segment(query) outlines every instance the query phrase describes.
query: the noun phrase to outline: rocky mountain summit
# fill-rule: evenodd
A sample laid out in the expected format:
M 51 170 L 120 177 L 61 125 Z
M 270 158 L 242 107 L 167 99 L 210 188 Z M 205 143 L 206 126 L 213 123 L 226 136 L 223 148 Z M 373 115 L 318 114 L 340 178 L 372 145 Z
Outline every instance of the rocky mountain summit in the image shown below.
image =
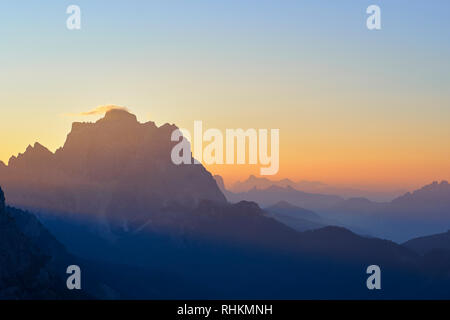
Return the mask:
M 38 143 L 28 147 L 24 153 L 10 159 L 7 167 L 0 171 L 0 179 L 9 192 L 10 203 L 23 208 L 31 208 L 38 211 L 95 216 L 119 224 L 137 227 L 148 219 L 148 215 L 176 203 L 188 208 L 193 208 L 202 200 L 210 200 L 222 203 L 227 202 L 210 173 L 201 165 L 174 165 L 171 160 L 171 151 L 176 142 L 171 142 L 171 134 L 178 127 L 168 124 L 158 127 L 153 122 L 139 123 L 134 115 L 124 110 L 112 109 L 101 119 L 94 123 L 74 123 L 63 147 L 53 153 Z

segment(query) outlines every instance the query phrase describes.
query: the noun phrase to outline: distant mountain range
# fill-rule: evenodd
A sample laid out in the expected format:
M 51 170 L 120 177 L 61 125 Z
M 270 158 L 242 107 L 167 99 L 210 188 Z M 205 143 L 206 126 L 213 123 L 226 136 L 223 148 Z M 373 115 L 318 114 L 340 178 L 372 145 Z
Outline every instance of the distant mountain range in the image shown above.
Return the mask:
M 0 217 L 3 241 L 0 245 L 0 284 L 13 289 L 2 292 L 4 298 L 28 297 L 34 295 L 45 298 L 66 297 L 60 290 L 62 267 L 74 261 L 82 266 L 87 292 L 91 298 L 186 299 L 302 299 L 450 298 L 449 264 L 439 262 L 447 253 L 422 254 L 391 241 L 358 235 L 342 227 L 328 225 L 334 218 L 330 208 L 353 208 L 352 216 L 362 209 L 369 222 L 374 216 L 387 217 L 386 204 L 375 204 L 367 200 L 347 200 L 340 196 L 302 192 L 289 186 L 271 186 L 264 190 L 254 189 L 238 194 L 227 192 L 220 180 L 216 179 L 201 165 L 173 165 L 170 158 L 172 125 L 157 127 L 151 122 L 139 123 L 134 115 L 122 110 L 112 110 L 96 123 L 75 123 L 63 147 L 54 153 L 37 143 L 0 168 L 0 183 L 7 189 L 9 204 L 35 212 L 35 216 L 3 205 Z M 446 203 L 437 201 L 447 195 L 446 191 L 433 198 L 434 191 L 428 189 L 393 202 L 392 207 L 406 209 L 409 202 L 417 206 L 416 198 L 424 198 L 429 206 L 433 205 L 440 210 L 429 209 L 437 219 L 443 218 Z M 378 292 L 366 290 L 366 267 L 373 264 L 381 265 L 383 290 Z M 30 275 L 35 288 L 47 288 L 33 291 L 19 281 Z M 18 252 L 24 255 L 20 261 L 11 259 Z M 447 188 L 444 183 L 431 188 Z M 7 283 L 8 279 L 16 279 L 12 286 Z M 262 210 L 255 200 L 267 208 Z M 35 276 L 48 273 L 51 277 Z
M 264 207 L 270 206 L 279 202 L 280 201 L 285 201 L 297 206 L 305 208 L 314 211 L 323 210 L 331 207 L 341 202 L 346 199 L 339 196 L 333 195 L 303 192 L 293 188 L 291 186 L 281 187 L 273 185 L 265 189 L 260 189 L 254 188 L 248 191 L 239 193 L 235 193 L 227 191 L 224 193 L 227 199 L 232 202 L 236 202 L 244 200 L 253 201 Z
M 319 181 L 309 181 L 307 180 L 293 181 L 289 179 L 275 180 L 271 180 L 267 178 L 250 175 L 247 180 L 235 182 L 228 190 L 234 193 L 240 193 L 247 192 L 253 189 L 266 189 L 275 186 L 283 188 L 290 187 L 296 190 L 309 193 L 330 194 L 346 198 L 361 197 L 369 198 L 374 201 L 389 201 L 405 193 L 405 190 L 373 191 L 356 188 L 329 185 Z
M 424 219 L 423 214 L 426 213 L 426 218 L 438 221 L 446 220 L 450 220 L 450 184 L 446 181 L 442 181 L 441 183 L 435 182 L 411 193 L 409 192 L 402 196 L 395 199 L 390 203 L 390 207 L 386 211 L 395 211 L 397 216 L 406 216 L 410 218 Z
M 273 184 L 263 190 L 255 187 L 249 191 L 237 193 L 232 192 L 225 189 L 219 177 L 214 176 L 229 201 L 234 202 L 245 200 L 254 201 L 264 207 L 268 207 L 280 201 L 284 201 L 296 206 L 316 212 L 329 223 L 346 227 L 360 234 L 380 237 L 402 242 L 415 237 L 442 232 L 450 228 L 450 186 L 447 181 L 435 182 L 411 193 L 408 192 L 388 202 L 375 202 L 363 197 L 351 198 L 346 198 L 331 194 L 311 193 L 300 191 L 289 185 L 282 187 Z M 251 181 L 262 181 L 258 178 L 252 178 Z M 266 179 L 264 183 L 271 181 Z M 285 184 L 289 180 L 283 180 Z
M 340 203 L 322 212 L 323 216 L 334 217 L 343 223 L 352 223 L 352 225 L 369 230 L 371 234 L 401 242 L 416 237 L 443 232 L 450 229 L 450 185 L 445 180 L 440 183 L 434 182 L 420 189 L 397 198 L 390 202 L 384 203 L 371 202 L 366 199 L 350 199 Z

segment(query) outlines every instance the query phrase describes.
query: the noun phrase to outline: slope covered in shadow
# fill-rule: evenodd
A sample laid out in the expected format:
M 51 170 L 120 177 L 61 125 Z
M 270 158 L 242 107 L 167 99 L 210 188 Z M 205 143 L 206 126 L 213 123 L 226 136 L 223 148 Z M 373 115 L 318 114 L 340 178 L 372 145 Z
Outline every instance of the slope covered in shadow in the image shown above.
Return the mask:
M 73 298 L 83 298 L 87 295 L 68 291 L 63 276 L 65 269 L 58 269 L 60 258 L 64 260 L 65 253 L 63 246 L 50 235 L 34 217 L 18 210 L 5 206 L 5 196 L 0 187 L 0 299 L 50 299 Z
M 5 205 L 3 190 L 0 190 L 0 299 L 121 299 L 142 298 L 167 299 L 181 296 L 187 293 L 182 287 L 193 287 L 192 284 L 179 287 L 179 284 L 187 283 L 182 276 L 160 270 L 140 268 L 126 265 L 124 261 L 118 261 L 113 264 L 81 258 L 69 252 L 64 245 L 49 232 L 33 214 Z M 82 272 L 82 291 L 71 291 L 67 289 L 66 284 L 67 277 L 66 270 L 69 265 L 79 265 Z M 69 238 L 80 240 L 84 235 L 76 232 L 67 234 Z M 176 282 L 165 281 L 168 279 L 176 280 Z M 94 240 L 90 245 L 96 245 Z M 204 292 L 199 288 L 198 293 Z
M 347 298 L 361 299 L 380 298 L 424 298 L 432 297 L 443 298 L 449 295 L 441 288 L 449 288 L 448 278 L 429 276 L 429 267 L 419 255 L 390 241 L 361 237 L 343 228 L 329 227 L 307 232 L 298 232 L 268 217 L 256 204 L 249 202 L 230 204 L 202 201 L 195 209 L 188 209 L 177 206 L 166 209 L 159 218 L 153 216 L 141 229 L 131 232 L 113 228 L 114 240 L 103 238 L 81 226 L 75 229 L 70 221 L 60 220 L 49 223 L 54 230 L 71 230 L 73 236 L 64 238 L 65 243 L 81 254 L 112 264 L 123 262 L 150 272 L 142 274 L 142 286 L 152 288 L 153 284 L 147 281 L 155 270 L 164 270 L 169 274 L 180 275 L 184 281 L 179 285 L 182 290 L 172 294 L 177 298 L 224 298 L 233 299 L 250 298 L 295 299 L 328 298 L 332 299 Z M 383 290 L 379 292 L 369 291 L 366 287 L 366 267 L 373 264 L 381 265 L 383 273 Z M 81 244 L 77 241 L 77 231 L 89 235 L 89 243 Z M 166 278 L 165 285 L 169 287 L 179 283 L 177 278 Z M 149 297 L 149 292 L 144 290 L 139 297 L 144 298 Z M 124 274 L 115 277 L 125 282 L 128 277 Z

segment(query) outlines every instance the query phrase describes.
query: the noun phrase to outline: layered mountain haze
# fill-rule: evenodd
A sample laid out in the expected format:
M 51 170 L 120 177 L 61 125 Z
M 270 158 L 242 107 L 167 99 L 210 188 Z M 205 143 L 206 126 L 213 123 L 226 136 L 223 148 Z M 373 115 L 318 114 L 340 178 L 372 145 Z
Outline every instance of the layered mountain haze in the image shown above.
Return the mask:
M 285 187 L 281 187 L 273 185 L 266 189 L 260 189 L 254 188 L 246 192 L 239 193 L 227 192 L 226 194 L 228 201 L 235 202 L 246 200 L 257 202 L 260 206 L 269 206 L 277 203 L 280 201 L 285 201 L 297 206 L 316 211 L 330 208 L 344 200 L 342 197 L 330 194 L 310 193 L 298 190 L 289 186 Z
M 417 237 L 447 231 L 450 227 L 450 186 L 446 180 L 441 182 L 434 182 L 415 191 L 407 193 L 389 202 L 380 203 L 361 198 L 348 199 L 337 204 L 321 212 L 325 216 L 330 217 L 334 217 L 343 223 L 350 223 L 355 226 L 366 229 L 373 235 L 401 242 Z
M 327 225 L 331 225 L 333 223 L 328 223 L 318 215 L 314 212 L 291 204 L 285 201 L 281 201 L 276 204 L 272 206 L 265 208 L 265 211 L 268 212 L 269 216 L 293 228 L 298 231 L 303 231 L 321 228 Z
M 291 204 L 285 201 L 281 201 L 270 207 L 265 208 L 265 210 L 276 213 L 281 214 L 294 214 L 298 216 L 300 218 L 306 219 L 312 221 L 316 221 L 318 222 L 322 220 L 320 216 L 314 212 Z
M 402 196 L 395 199 L 390 203 L 390 208 L 387 210 L 395 212 L 397 217 L 404 216 L 421 220 L 425 218 L 428 220 L 445 221 L 450 221 L 450 184 L 446 181 L 438 182 L 436 181 L 431 184 L 425 186 L 411 193 L 409 192 Z
M 242 193 L 247 192 L 253 189 L 257 189 L 262 190 L 267 189 L 273 186 L 284 188 L 289 187 L 296 190 L 309 193 L 330 194 L 346 198 L 361 197 L 365 197 L 375 201 L 389 201 L 400 195 L 404 194 L 406 190 L 373 190 L 362 188 L 335 185 L 331 185 L 318 181 L 314 181 L 304 180 L 294 181 L 290 179 L 272 180 L 267 178 L 250 175 L 245 181 L 237 181 L 228 188 L 232 193 Z
M 174 165 L 170 157 L 172 148 L 171 135 L 177 127 L 168 124 L 158 127 L 152 122 L 139 123 L 134 115 L 124 110 L 112 109 L 101 119 L 94 123 L 74 123 L 63 147 L 57 150 L 54 154 L 38 143 L 28 147 L 24 153 L 10 159 L 7 167 L 0 171 L 0 178 L 10 195 L 10 203 L 20 207 L 31 208 L 47 212 L 98 215 L 113 221 L 138 225 L 146 221 L 151 211 L 158 211 L 175 203 L 190 208 L 195 207 L 200 200 L 226 201 L 210 173 L 206 171 L 202 165 Z
M 70 263 L 81 263 L 91 296 L 102 298 L 250 299 L 403 298 L 432 297 L 448 297 L 449 282 L 445 272 L 450 270 L 450 265 L 441 265 L 436 273 L 436 255 L 424 256 L 394 242 L 361 235 L 337 226 L 336 212 L 342 210 L 341 218 L 362 216 L 361 226 L 390 222 L 383 218 L 390 203 L 379 204 L 365 199 L 348 199 L 332 194 L 310 193 L 298 190 L 289 185 L 277 186 L 237 193 L 226 191 L 222 178 L 213 176 L 201 165 L 174 165 L 170 158 L 173 145 L 171 135 L 177 126 L 166 124 L 158 128 L 153 122 L 139 123 L 134 115 L 123 109 L 108 109 L 104 117 L 94 123 L 74 123 L 64 145 L 54 153 L 38 143 L 28 147 L 23 154 L 11 158 L 7 166 L 0 166 L 0 182 L 8 192 L 9 204 L 35 212 L 35 217 L 22 210 L 0 206 L 0 210 L 14 217 L 14 223 L 4 215 L 0 215 L 0 223 L 7 226 L 2 234 L 16 245 L 13 249 L 27 254 L 18 266 L 29 267 L 28 258 L 36 256 L 30 265 L 56 275 Z M 448 203 L 437 200 L 447 196 L 447 185 L 439 184 L 439 197 L 433 197 L 436 186 L 394 201 L 392 207 L 407 208 L 408 202 L 424 208 L 435 205 L 442 213 Z M 369 291 L 365 285 L 367 265 L 380 264 L 383 271 L 383 293 Z M 10 259 L 0 260 L 0 270 L 13 270 Z M 7 245 L 0 249 L 10 258 L 12 253 Z M 57 291 L 44 292 L 39 295 L 53 297 Z M 17 230 L 28 240 L 20 240 Z
M 331 193 L 330 194 L 299 191 L 299 184 L 287 179 L 277 181 L 251 176 L 246 181 L 236 183 L 233 188 L 245 190 L 251 187 L 248 191 L 235 192 L 225 189 L 222 177 L 214 176 L 229 201 L 236 202 L 243 200 L 254 201 L 263 207 L 270 207 L 280 202 L 289 203 L 295 206 L 318 213 L 323 218 L 326 225 L 332 225 L 343 226 L 359 234 L 379 237 L 401 242 L 417 237 L 446 231 L 450 226 L 450 184 L 446 181 L 432 183 L 412 192 L 407 192 L 389 201 L 374 201 L 364 197 L 344 197 Z M 314 229 L 315 225 L 299 220 L 299 216 L 283 214 L 283 220 L 277 219 L 298 230 Z M 318 186 L 324 186 L 320 183 L 313 182 Z

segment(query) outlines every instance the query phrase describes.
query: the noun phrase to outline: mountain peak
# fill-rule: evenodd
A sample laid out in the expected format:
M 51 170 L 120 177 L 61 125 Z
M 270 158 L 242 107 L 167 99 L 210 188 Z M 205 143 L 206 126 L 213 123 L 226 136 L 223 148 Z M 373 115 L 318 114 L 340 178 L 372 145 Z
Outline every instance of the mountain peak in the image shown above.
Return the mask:
M 11 156 L 8 162 L 8 166 L 27 166 L 27 163 L 32 162 L 44 163 L 52 157 L 53 153 L 41 144 L 37 142 L 33 145 L 29 145 L 26 149 L 24 153 L 20 153 L 16 156 Z
M 37 142 L 35 142 L 33 146 L 29 145 L 26 150 L 26 152 L 44 153 L 46 154 L 51 153 L 48 149 L 39 143 Z
M 205 199 L 225 203 L 226 199 L 209 172 L 203 166 L 175 165 L 171 159 L 171 152 L 174 144 L 170 136 L 177 126 L 168 124 L 158 127 L 152 122 L 140 123 L 135 116 L 123 108 L 110 106 L 103 118 L 95 122 L 75 122 L 63 146 L 53 153 L 38 144 L 29 147 L 25 153 L 11 159 L 7 169 L 0 167 L 0 181 L 3 176 L 8 176 L 7 187 L 10 203 L 55 212 L 86 214 L 96 214 L 108 217 L 109 221 L 115 225 L 119 221 L 133 221 L 133 224 L 145 223 L 153 212 L 158 212 L 170 202 L 175 202 L 184 207 L 193 208 L 200 200 Z M 48 188 L 62 191 L 58 195 L 48 192 Z M 29 192 L 34 197 L 22 197 L 18 190 L 22 193 Z
M 106 112 L 104 118 L 101 119 L 97 122 L 116 121 L 131 121 L 137 123 L 137 119 L 136 115 L 133 114 L 124 109 L 114 108 L 115 109 L 111 109 Z

